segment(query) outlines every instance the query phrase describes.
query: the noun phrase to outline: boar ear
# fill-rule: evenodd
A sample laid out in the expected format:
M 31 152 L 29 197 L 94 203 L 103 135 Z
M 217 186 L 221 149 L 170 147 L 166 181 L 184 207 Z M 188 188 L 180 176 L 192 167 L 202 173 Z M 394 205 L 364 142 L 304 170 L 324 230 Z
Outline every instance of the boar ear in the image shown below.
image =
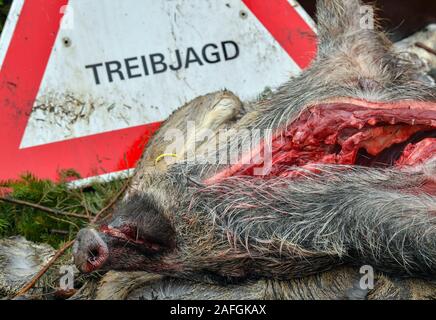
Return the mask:
M 342 34 L 351 31 L 355 31 L 359 29 L 360 11 L 363 4 L 358 0 L 317 0 L 317 18 L 320 35 L 331 38 L 340 36 Z
M 400 60 L 392 48 L 392 44 L 378 26 L 375 15 L 375 9 L 371 6 L 364 5 L 360 0 L 318 0 L 317 5 L 318 33 L 318 51 L 317 60 L 320 64 L 319 72 L 323 72 L 323 79 L 336 83 L 347 83 L 354 87 L 358 87 L 365 92 L 371 92 L 384 89 L 382 84 L 391 83 L 401 83 L 409 80 L 413 75 L 413 71 L 406 62 L 400 68 Z
M 374 7 L 364 4 L 358 0 L 317 0 L 317 7 L 318 34 L 319 50 L 321 55 L 332 51 L 336 51 L 342 49 L 341 47 L 344 43 L 348 44 L 348 47 L 353 46 L 369 45 L 372 47 L 384 47 L 390 43 L 379 30 Z

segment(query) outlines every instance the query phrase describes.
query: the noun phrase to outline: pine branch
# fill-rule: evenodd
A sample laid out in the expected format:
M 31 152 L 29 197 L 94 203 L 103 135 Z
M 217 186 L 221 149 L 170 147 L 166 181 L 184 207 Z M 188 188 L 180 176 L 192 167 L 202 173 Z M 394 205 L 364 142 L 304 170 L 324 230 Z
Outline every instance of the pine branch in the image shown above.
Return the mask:
M 58 250 L 51 260 L 26 284 L 15 296 L 14 299 L 15 299 L 27 293 L 36 283 L 49 269 L 56 261 L 59 257 L 63 255 L 67 249 L 68 249 L 74 244 L 75 240 L 71 240 Z
M 35 209 L 52 214 L 65 216 L 77 218 L 85 219 L 89 220 L 89 217 L 85 215 L 62 211 L 50 208 L 40 205 L 24 201 L 0 196 L 0 201 L 1 201 L 12 204 L 17 205 L 28 207 Z
M 121 197 L 127 189 L 130 183 L 130 177 L 129 177 L 123 186 L 119 191 L 105 207 L 100 210 L 92 220 L 91 223 L 95 223 L 100 219 L 102 215 L 112 208 Z

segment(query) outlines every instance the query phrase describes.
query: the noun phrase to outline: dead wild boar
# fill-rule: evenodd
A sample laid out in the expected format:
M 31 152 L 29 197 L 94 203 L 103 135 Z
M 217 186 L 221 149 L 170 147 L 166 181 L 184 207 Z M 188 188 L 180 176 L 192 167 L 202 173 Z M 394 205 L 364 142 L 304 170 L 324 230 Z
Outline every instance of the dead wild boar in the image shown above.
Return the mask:
M 182 129 L 184 117 L 189 116 L 198 128 L 211 126 L 214 131 L 228 124 L 236 131 L 224 135 L 226 143 L 214 153 L 207 152 L 217 142 L 212 139 L 194 151 L 199 157 L 179 161 L 162 170 L 153 169 L 150 164 L 161 152 L 146 150 L 143 161 L 138 165 L 131 187 L 111 218 L 97 227 L 80 230 L 74 249 L 76 266 L 83 272 L 105 269 L 124 270 L 142 270 L 163 275 L 208 281 L 229 282 L 252 278 L 290 279 L 318 273 L 345 264 L 358 266 L 368 264 L 381 271 L 399 276 L 434 277 L 436 271 L 436 89 L 427 83 L 419 81 L 413 64 L 399 57 L 392 49 L 392 45 L 381 31 L 364 27 L 361 22 L 361 2 L 356 0 L 326 0 L 317 2 L 318 38 L 318 54 L 312 65 L 299 76 L 290 80 L 266 99 L 250 104 L 245 113 L 237 103 L 202 109 L 189 104 L 172 115 L 166 123 L 176 122 L 177 116 Z M 223 153 L 236 161 L 217 161 Z M 186 149 L 198 147 L 195 139 L 186 144 Z M 230 120 L 242 113 L 241 119 L 235 122 Z

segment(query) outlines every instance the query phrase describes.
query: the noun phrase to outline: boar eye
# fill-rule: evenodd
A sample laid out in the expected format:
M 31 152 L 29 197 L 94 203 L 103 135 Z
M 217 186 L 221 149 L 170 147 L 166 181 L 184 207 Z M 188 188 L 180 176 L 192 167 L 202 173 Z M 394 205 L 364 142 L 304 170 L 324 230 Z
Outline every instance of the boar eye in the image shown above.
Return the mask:
M 175 231 L 168 217 L 166 216 L 162 207 L 158 205 L 154 198 L 148 195 L 141 195 L 137 194 L 130 197 L 118 206 L 113 221 L 107 226 L 102 226 L 101 231 L 113 237 L 139 245 L 143 244 L 151 248 L 168 249 L 175 248 Z

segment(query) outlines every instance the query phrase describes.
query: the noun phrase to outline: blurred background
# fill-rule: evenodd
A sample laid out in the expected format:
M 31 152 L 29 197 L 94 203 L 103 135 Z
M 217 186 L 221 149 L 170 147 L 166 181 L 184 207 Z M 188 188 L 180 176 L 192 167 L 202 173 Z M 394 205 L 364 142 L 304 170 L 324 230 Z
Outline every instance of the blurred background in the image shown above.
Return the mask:
M 396 41 L 400 40 L 416 32 L 431 23 L 436 23 L 436 0 L 382 0 L 372 1 L 364 0 L 365 3 L 374 4 L 380 9 L 381 23 L 384 29 L 388 31 L 392 41 Z M 315 16 L 315 6 L 316 0 L 297 0 L 314 19 Z
M 7 15 L 9 11 L 10 6 L 12 2 L 12 0 L 0 0 L 0 32 L 2 31 L 5 20 L 6 22 Z
M 421 29 L 431 23 L 436 23 L 436 0 L 381 0 L 373 1 L 363 0 L 367 3 L 375 3 L 381 11 L 382 23 L 383 27 L 388 30 L 392 40 L 397 41 L 410 35 Z M 11 4 L 13 0 L 0 0 L 0 32 L 1 32 Z M 299 0 L 299 2 L 313 18 L 315 15 L 315 6 L 316 0 Z M 188 1 L 199 1 L 197 0 L 185 0 Z

